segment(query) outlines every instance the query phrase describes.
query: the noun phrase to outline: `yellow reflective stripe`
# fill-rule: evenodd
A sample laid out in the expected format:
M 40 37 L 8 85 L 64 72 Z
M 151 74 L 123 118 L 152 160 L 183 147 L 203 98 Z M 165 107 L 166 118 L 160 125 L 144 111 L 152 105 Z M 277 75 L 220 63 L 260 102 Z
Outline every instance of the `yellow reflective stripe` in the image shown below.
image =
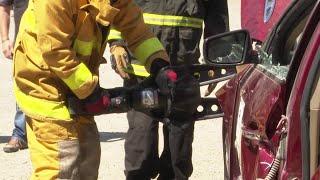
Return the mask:
M 75 90 L 79 89 L 82 85 L 88 81 L 91 81 L 92 79 L 92 74 L 85 64 L 84 63 L 80 63 L 77 67 L 77 69 L 67 78 L 62 78 L 62 79 L 68 86 L 71 90 Z
M 58 102 L 41 99 L 28 95 L 24 93 L 18 88 L 16 84 L 14 84 L 14 91 L 15 95 L 18 105 L 27 115 L 32 116 L 57 119 L 58 120 L 71 120 L 70 114 L 67 108 L 63 102 Z
M 117 40 L 122 39 L 121 32 L 114 29 L 111 29 L 110 31 L 107 39 L 110 40 Z
M 139 76 L 148 77 L 150 75 L 147 71 L 144 66 L 135 64 L 131 64 L 131 67 L 127 68 L 129 69 L 124 69 L 125 72 Z
M 198 28 L 202 28 L 203 20 L 199 18 L 186 17 L 182 16 L 163 15 L 155 14 L 144 13 L 143 15 L 145 23 L 147 24 L 165 26 L 180 26 Z
M 73 48 L 76 52 L 77 53 L 84 56 L 90 56 L 92 52 L 92 50 L 95 46 L 95 40 L 89 41 L 88 42 L 79 40 L 80 39 L 76 39 L 74 42 Z
M 144 65 L 148 57 L 155 53 L 159 51 L 164 50 L 164 49 L 160 41 L 156 38 L 151 38 L 146 40 L 137 47 L 133 53 L 136 58 L 137 58 L 140 63 Z

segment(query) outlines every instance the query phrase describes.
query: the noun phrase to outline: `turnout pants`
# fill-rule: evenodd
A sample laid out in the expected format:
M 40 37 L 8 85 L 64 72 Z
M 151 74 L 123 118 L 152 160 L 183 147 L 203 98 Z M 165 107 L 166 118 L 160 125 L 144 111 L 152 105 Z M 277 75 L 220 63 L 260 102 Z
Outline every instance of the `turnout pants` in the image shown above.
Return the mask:
M 27 135 L 33 169 L 31 180 L 58 179 L 77 179 L 94 180 L 98 178 L 98 172 L 100 161 L 100 148 L 99 135 L 96 124 L 93 117 L 79 117 L 75 118 L 71 121 L 55 120 L 40 120 L 28 117 L 26 117 L 27 125 Z
M 169 180 L 173 179 L 180 180 L 187 180 L 191 175 L 193 170 L 192 161 L 192 147 L 194 127 L 194 120 L 173 120 L 170 124 L 163 126 L 164 142 L 164 149 L 159 159 L 158 146 L 158 135 L 159 121 L 155 119 L 149 114 L 132 110 L 127 113 L 129 127 L 125 141 L 125 172 L 127 180 L 148 180 L 156 177 L 159 173 L 158 180 Z

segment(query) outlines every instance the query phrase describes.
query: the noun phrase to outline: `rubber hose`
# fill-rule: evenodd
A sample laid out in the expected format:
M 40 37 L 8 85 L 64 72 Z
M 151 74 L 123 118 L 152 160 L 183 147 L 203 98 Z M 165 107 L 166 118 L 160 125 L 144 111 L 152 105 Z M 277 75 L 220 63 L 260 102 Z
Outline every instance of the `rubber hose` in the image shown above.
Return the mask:
M 281 161 L 279 157 L 276 157 L 272 165 L 271 169 L 268 174 L 266 178 L 264 179 L 267 180 L 271 180 L 275 179 L 280 166 Z

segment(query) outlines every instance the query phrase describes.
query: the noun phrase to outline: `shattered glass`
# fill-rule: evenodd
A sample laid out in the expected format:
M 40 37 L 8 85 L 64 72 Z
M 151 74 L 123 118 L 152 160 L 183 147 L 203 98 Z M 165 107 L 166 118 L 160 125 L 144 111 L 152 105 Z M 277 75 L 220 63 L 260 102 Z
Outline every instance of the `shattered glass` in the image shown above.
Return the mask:
M 239 61 L 241 61 L 243 54 L 244 49 L 242 45 L 240 44 L 232 44 L 231 46 L 231 50 L 230 54 L 229 54 L 226 56 L 222 57 L 218 57 L 214 60 L 215 62 L 226 63 L 239 63 Z
M 281 80 L 285 80 L 287 76 L 289 69 L 289 65 L 280 65 L 279 63 L 277 64 L 273 64 L 273 61 L 272 54 L 268 54 L 260 47 L 256 47 L 256 48 L 258 52 L 258 57 L 260 60 L 261 61 L 259 65 L 257 65 L 264 69 L 268 72 L 274 75 L 279 79 Z

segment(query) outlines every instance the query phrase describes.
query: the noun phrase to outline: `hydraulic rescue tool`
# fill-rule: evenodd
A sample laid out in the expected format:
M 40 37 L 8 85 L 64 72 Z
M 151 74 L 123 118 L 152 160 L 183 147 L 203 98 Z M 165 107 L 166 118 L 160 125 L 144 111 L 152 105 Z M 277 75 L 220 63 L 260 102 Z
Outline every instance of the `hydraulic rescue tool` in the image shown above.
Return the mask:
M 156 84 L 154 78 L 150 76 L 136 86 L 130 87 L 120 87 L 109 89 L 100 88 L 97 99 L 104 96 L 108 96 L 108 104 L 107 108 L 97 111 L 88 111 L 86 105 L 87 101 L 81 100 L 74 96 L 68 96 L 68 107 L 71 115 L 97 115 L 115 113 L 123 113 L 128 111 L 133 108 L 136 110 L 151 113 L 155 117 L 161 119 L 160 121 L 167 123 L 172 119 L 172 115 L 182 118 L 186 116 L 194 116 L 194 120 L 201 120 L 214 118 L 224 116 L 216 98 L 202 98 L 200 94 L 200 86 L 207 85 L 211 83 L 215 83 L 226 80 L 232 77 L 234 72 L 228 71 L 221 75 L 221 70 L 217 71 L 217 67 L 205 64 L 206 65 L 200 65 L 178 66 L 170 67 L 177 72 L 178 78 L 176 82 L 170 86 L 170 93 L 166 94 L 161 93 Z M 204 74 L 200 72 L 207 72 L 213 70 L 218 72 L 215 77 L 219 76 L 220 77 L 208 81 L 200 82 L 199 74 Z

